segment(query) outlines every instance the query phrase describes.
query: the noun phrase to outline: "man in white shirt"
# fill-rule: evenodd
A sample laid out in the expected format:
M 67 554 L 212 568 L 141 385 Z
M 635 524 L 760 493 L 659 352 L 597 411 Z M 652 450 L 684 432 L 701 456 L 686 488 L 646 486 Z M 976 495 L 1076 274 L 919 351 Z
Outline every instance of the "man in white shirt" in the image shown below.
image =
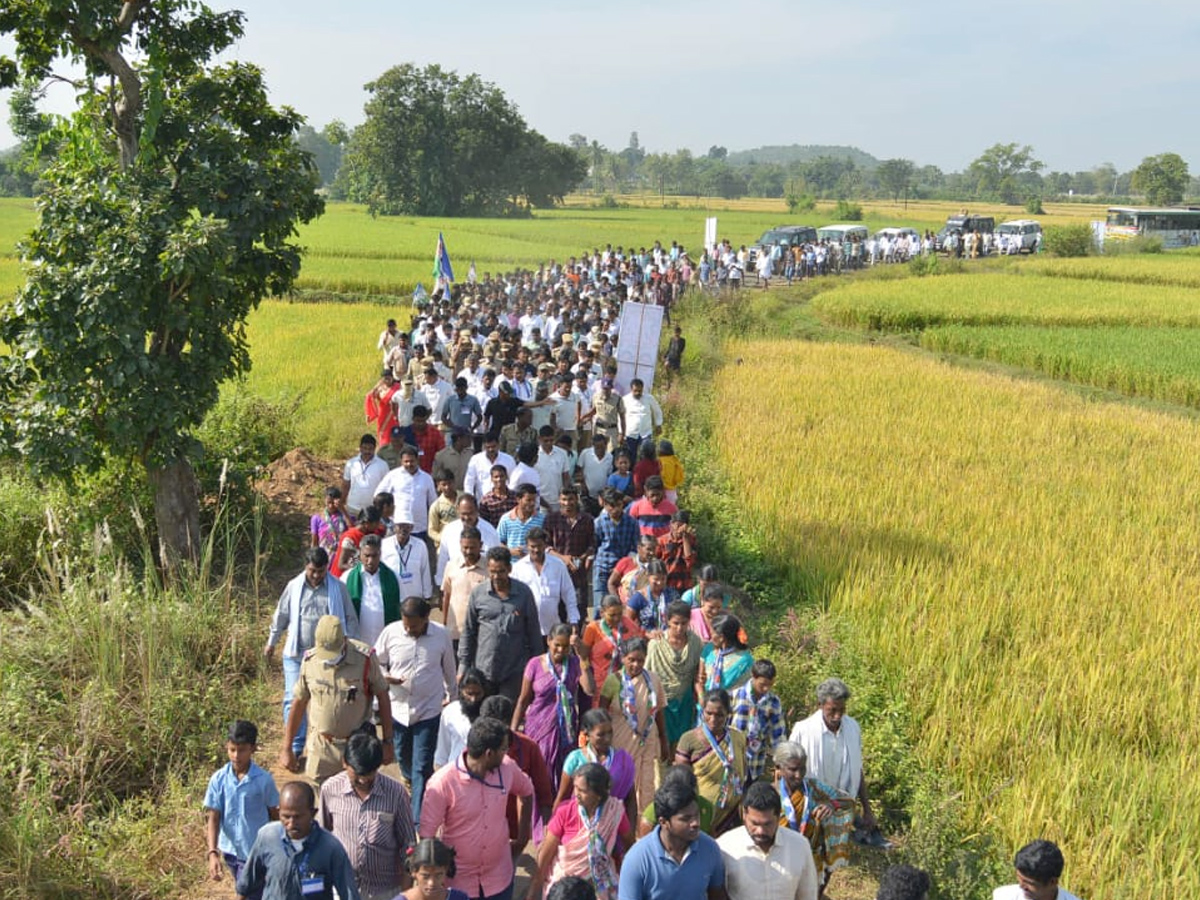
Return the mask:
M 570 375 L 559 375 L 557 379 L 556 388 L 553 398 L 556 402 L 552 408 L 551 425 L 557 434 L 566 434 L 571 437 L 573 446 L 578 448 L 578 432 L 580 412 L 580 397 L 572 390 L 573 384 Z
M 349 598 L 359 618 L 359 639 L 369 645 L 373 644 L 389 622 L 399 620 L 399 584 L 394 572 L 381 562 L 381 537 L 375 534 L 369 534 L 364 536 L 359 546 L 358 563 L 341 576 L 342 582 L 346 584 Z
M 606 434 L 598 432 L 592 436 L 591 446 L 580 453 L 579 466 L 585 488 L 589 497 L 598 500 L 601 492 L 607 485 L 607 480 L 613 470 L 612 454 L 608 452 L 608 439 Z
M 526 535 L 526 545 L 527 553 L 513 564 L 512 577 L 527 585 L 532 593 L 537 606 L 540 626 L 544 638 L 555 625 L 565 622 L 577 628 L 580 618 L 576 592 L 568 568 L 562 560 L 555 556 L 547 554 L 548 537 L 544 529 L 535 525 Z
M 475 668 L 468 668 L 459 682 L 458 691 L 459 699 L 447 705 L 441 714 L 434 758 L 435 769 L 452 763 L 460 757 L 466 747 L 466 741 L 471 725 L 478 719 L 487 688 L 486 679 L 483 673 Z
M 434 768 L 434 758 L 443 705 L 457 699 L 456 660 L 451 640 L 444 626 L 430 621 L 431 608 L 423 598 L 409 598 L 402 603 L 400 621 L 389 624 L 374 643 L 375 652 L 390 692 L 395 757 L 405 779 L 410 783 L 414 821 L 418 821 L 426 782 Z
M 400 601 L 410 598 L 430 599 L 433 592 L 433 583 L 427 546 L 424 541 L 414 538 L 413 526 L 407 514 L 398 512 L 395 521 L 393 535 L 383 540 L 381 550 L 382 562 L 394 572 L 399 584 Z
M 872 811 L 863 771 L 861 729 L 856 721 L 845 714 L 846 704 L 851 695 L 848 686 L 838 678 L 829 678 L 817 687 L 818 709 L 807 718 L 795 724 L 790 735 L 790 740 L 801 745 L 807 754 L 809 775 L 858 799 L 862 806 L 862 827 L 869 832 L 877 831 L 877 823 Z
M 780 827 L 782 806 L 779 794 L 769 782 L 755 781 L 747 790 L 742 802 L 742 826 L 721 836 L 716 840 L 724 861 L 728 900 L 818 900 L 818 878 L 808 838 L 795 831 Z
M 464 491 L 471 494 L 478 500 L 491 488 L 491 468 L 497 464 L 503 465 L 508 473 L 513 473 L 517 463 L 510 455 L 499 450 L 499 437 L 494 434 L 489 434 L 484 438 L 482 451 L 473 455 L 468 463 Z
M 548 425 L 542 427 L 539 432 L 539 452 L 534 466 L 539 476 L 538 492 L 543 506 L 552 511 L 557 511 L 559 507 L 559 495 L 563 486 L 571 484 L 571 475 L 569 458 L 563 449 L 555 445 L 555 430 L 553 426 Z
M 441 423 L 446 400 L 454 393 L 454 386 L 440 375 L 438 369 L 431 365 L 424 370 L 425 382 L 420 389 L 428 400 L 431 411 L 430 421 L 434 423 Z
M 387 491 L 393 494 L 395 505 L 395 522 L 405 520 L 411 524 L 413 534 L 424 540 L 428 529 L 429 509 L 438 497 L 436 486 L 431 476 L 418 466 L 418 449 L 407 444 L 400 452 L 400 465 L 388 472 L 378 486 L 377 492 Z
M 405 429 L 413 423 L 413 410 L 417 405 L 429 407 L 430 401 L 422 391 L 414 390 L 414 382 L 412 376 L 406 375 L 401 379 L 401 388 L 392 395 L 391 402 L 395 410 L 396 424 Z
M 655 398 L 644 391 L 644 382 L 637 377 L 630 381 L 630 392 L 622 397 L 620 403 L 618 424 L 620 435 L 632 459 L 638 459 L 638 450 L 643 440 L 657 438 L 661 433 L 663 422 L 663 414 L 660 406 Z
M 1046 840 L 1036 840 L 1021 848 L 1016 855 L 1014 862 L 1018 883 L 998 888 L 993 891 L 993 900 L 1080 900 L 1077 896 L 1057 885 L 1065 863 L 1063 855 L 1055 844 Z
M 376 456 L 377 438 L 372 434 L 363 434 L 360 440 L 360 453 L 346 462 L 343 470 L 341 490 L 346 511 L 356 519 L 366 507 L 371 505 L 382 481 L 388 473 L 388 464 Z
M 502 543 L 494 527 L 488 522 L 480 517 L 478 503 L 471 494 L 464 494 L 456 500 L 457 519 L 446 524 L 443 528 L 435 573 L 435 584 L 442 586 L 448 564 L 452 558 L 461 557 L 460 544 L 462 532 L 465 527 L 473 527 L 480 531 L 481 553 L 486 554 L 487 550 Z

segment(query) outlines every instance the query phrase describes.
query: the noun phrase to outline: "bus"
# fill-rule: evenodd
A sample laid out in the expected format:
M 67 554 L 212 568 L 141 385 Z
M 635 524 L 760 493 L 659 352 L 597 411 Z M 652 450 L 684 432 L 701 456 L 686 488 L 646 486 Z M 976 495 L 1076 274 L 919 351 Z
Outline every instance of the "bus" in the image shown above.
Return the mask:
M 1129 240 L 1136 237 L 1155 237 L 1161 239 L 1164 247 L 1170 249 L 1200 245 L 1200 207 L 1137 208 L 1133 207 L 1109 207 L 1103 233 L 1104 240 Z

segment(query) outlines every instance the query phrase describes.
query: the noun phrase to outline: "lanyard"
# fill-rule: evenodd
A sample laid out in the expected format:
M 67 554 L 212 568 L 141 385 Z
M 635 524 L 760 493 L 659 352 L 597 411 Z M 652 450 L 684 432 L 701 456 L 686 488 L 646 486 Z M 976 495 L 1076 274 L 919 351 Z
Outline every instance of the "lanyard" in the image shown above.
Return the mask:
M 303 852 L 298 853 L 287 835 L 286 830 L 282 831 L 281 840 L 285 855 L 293 867 L 299 871 L 301 879 L 307 870 L 306 865 L 311 853 L 313 839 L 319 826 L 314 822 L 305 843 Z

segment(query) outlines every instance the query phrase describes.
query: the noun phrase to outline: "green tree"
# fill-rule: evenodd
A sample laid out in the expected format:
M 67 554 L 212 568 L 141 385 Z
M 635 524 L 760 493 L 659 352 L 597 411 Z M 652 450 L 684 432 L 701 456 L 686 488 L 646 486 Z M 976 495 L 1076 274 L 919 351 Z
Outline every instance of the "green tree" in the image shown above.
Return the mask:
M 1148 202 L 1154 205 L 1167 205 L 1180 203 L 1189 184 L 1188 166 L 1181 156 L 1175 153 L 1164 153 L 1156 156 L 1146 157 L 1133 172 L 1131 184 L 1133 190 L 1144 194 Z
M 301 119 L 294 111 L 272 109 L 260 71 L 247 63 L 212 66 L 211 59 L 243 35 L 242 13 L 217 13 L 192 0 L 128 0 L 121 6 L 97 0 L 25 0 L 0 6 L 0 31 L 15 40 L 15 58 L 0 60 L 0 84 L 11 85 L 20 77 L 49 78 L 56 63 L 68 59 L 85 73 L 77 85 L 79 108 L 65 129 L 57 159 L 46 173 L 38 223 L 22 249 L 30 270 L 26 284 L 0 314 L 0 339 L 10 350 L 0 361 L 0 440 L 40 473 L 63 475 L 97 467 L 111 456 L 138 459 L 153 485 L 160 559 L 168 567 L 199 552 L 199 501 L 191 457 L 198 447 L 190 435 L 217 400 L 220 382 L 247 370 L 250 363 L 244 328 L 247 315 L 267 293 L 288 290 L 299 270 L 301 249 L 292 242 L 297 221 L 308 221 L 322 211 L 311 160 L 293 141 Z
M 1027 145 L 1022 147 L 1015 143 L 1003 144 L 998 143 L 987 149 L 969 166 L 966 175 L 973 184 L 976 196 L 986 199 L 996 199 L 1008 204 L 1022 203 L 1030 194 L 1038 192 L 1041 187 L 1039 172 L 1045 165 L 1035 158 L 1033 148 Z
M 318 132 L 309 125 L 302 125 L 299 130 L 296 139 L 298 145 L 311 155 L 320 175 L 321 185 L 328 185 L 334 182 L 341 160 L 342 151 L 340 146 L 330 141 L 325 135 L 324 131 Z
M 896 201 L 907 196 L 914 177 L 915 165 L 911 160 L 894 158 L 886 160 L 880 164 L 876 172 L 876 176 L 882 189 Z
M 371 95 L 365 106 L 366 120 L 354 132 L 344 155 L 338 188 L 353 200 L 366 203 L 373 213 L 431 215 L 498 215 L 512 210 L 518 194 L 525 201 L 536 194 L 541 199 L 563 193 L 560 185 L 537 186 L 531 179 L 540 163 L 530 155 L 544 151 L 543 166 L 557 177 L 565 160 L 555 146 L 528 128 L 516 108 L 498 88 L 473 74 L 464 77 L 433 64 L 422 69 L 407 63 L 388 70 L 365 87 Z

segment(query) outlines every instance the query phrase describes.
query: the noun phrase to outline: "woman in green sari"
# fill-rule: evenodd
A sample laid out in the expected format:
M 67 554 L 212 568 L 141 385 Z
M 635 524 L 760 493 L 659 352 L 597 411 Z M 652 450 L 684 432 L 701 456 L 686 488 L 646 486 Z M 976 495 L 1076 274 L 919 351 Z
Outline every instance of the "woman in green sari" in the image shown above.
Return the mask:
M 672 754 L 679 739 L 696 725 L 696 702 L 699 695 L 698 679 L 701 667 L 702 641 L 689 629 L 691 608 L 680 600 L 667 605 L 667 624 L 664 634 L 650 642 L 645 668 L 659 677 L 663 687 L 666 699 L 664 714 L 669 749 Z
M 832 872 L 848 864 L 856 801 L 850 795 L 807 775 L 807 756 L 803 747 L 791 741 L 783 741 L 776 745 L 774 752 L 776 782 L 783 805 L 782 825 L 803 834 L 809 840 L 818 874 L 819 896 L 823 896 Z
M 739 807 L 747 782 L 746 738 L 744 734 L 727 726 L 732 709 L 728 691 L 718 689 L 707 691 L 703 699 L 700 725 L 680 738 L 675 755 L 676 763 L 691 765 L 698 781 L 700 795 L 712 802 L 714 810 L 710 834 L 715 837 L 736 827 L 740 823 Z

